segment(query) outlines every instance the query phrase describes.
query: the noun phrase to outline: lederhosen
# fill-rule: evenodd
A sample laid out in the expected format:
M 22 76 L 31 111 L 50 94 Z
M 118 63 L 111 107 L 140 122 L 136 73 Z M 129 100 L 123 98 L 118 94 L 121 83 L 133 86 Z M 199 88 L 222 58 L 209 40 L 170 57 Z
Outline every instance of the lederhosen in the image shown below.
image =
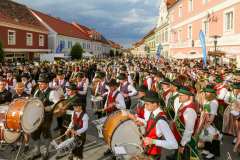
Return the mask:
M 124 94 L 129 94 L 128 87 L 130 84 L 128 81 L 126 84 L 120 87 L 120 92 Z M 126 106 L 126 109 L 130 109 L 131 103 L 131 99 L 128 95 L 128 97 L 124 97 L 125 102 Z
M 72 154 L 75 156 L 79 158 L 83 158 L 83 149 L 86 139 L 86 132 L 82 133 L 82 134 L 75 137 L 75 143 L 77 144 L 74 149 L 73 147 Z M 78 117 L 76 113 L 74 111 L 73 120 L 73 129 L 76 131 L 82 128 L 83 126 L 83 121 L 82 119 L 85 113 L 81 113 L 79 117 Z
M 166 110 L 168 111 L 166 113 L 168 117 L 170 120 L 173 120 L 175 116 L 174 106 L 174 102 L 175 100 L 178 96 L 178 94 L 175 95 L 171 94 L 171 96 L 169 98 Z
M 181 108 L 179 108 L 177 116 L 175 122 L 172 127 L 172 130 L 176 139 L 180 144 L 182 137 L 185 130 L 185 121 L 183 115 L 186 110 L 186 109 L 191 108 L 195 110 L 196 110 L 196 105 L 193 103 L 190 104 L 185 106 Z M 184 152 L 183 154 L 178 154 L 175 158 L 178 160 L 200 160 L 199 155 L 197 147 L 197 142 L 193 136 L 192 136 L 190 141 L 185 145 Z M 195 125 L 194 131 L 195 130 L 197 126 L 198 120 L 196 120 Z
M 46 112 L 45 110 L 44 115 L 44 119 L 42 123 L 38 129 L 34 132 L 31 134 L 34 141 L 35 140 L 39 140 L 42 134 L 45 139 L 50 139 L 52 138 L 50 128 L 51 130 L 51 126 L 53 117 L 53 113 L 51 112 Z M 51 90 L 49 87 L 43 94 L 39 89 L 34 93 L 34 97 L 36 97 L 40 99 L 43 103 L 44 107 L 46 107 L 55 104 L 49 100 L 49 98 Z
M 156 133 L 157 128 L 156 127 L 157 122 L 161 119 L 166 121 L 166 116 L 164 112 L 159 112 L 159 114 L 155 117 L 150 115 L 150 116 L 147 122 L 146 129 L 146 133 L 145 131 L 144 137 L 148 137 L 152 139 L 159 139 L 159 140 L 163 138 L 161 137 L 159 138 Z M 157 145 L 146 146 L 143 144 L 144 149 L 144 153 L 149 156 L 155 160 L 160 160 L 161 156 L 161 147 L 155 146 Z

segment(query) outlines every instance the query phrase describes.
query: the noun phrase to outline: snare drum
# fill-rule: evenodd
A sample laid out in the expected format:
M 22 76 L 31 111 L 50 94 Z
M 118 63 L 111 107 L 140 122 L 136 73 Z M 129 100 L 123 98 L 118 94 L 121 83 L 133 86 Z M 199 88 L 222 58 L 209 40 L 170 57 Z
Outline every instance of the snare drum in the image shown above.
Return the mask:
M 142 145 L 140 137 L 140 133 L 138 129 L 138 127 L 133 121 L 128 118 L 128 116 L 121 111 L 116 111 L 107 118 L 104 124 L 103 129 L 103 134 L 104 140 L 110 147 L 116 155 L 115 151 L 114 146 L 124 147 L 125 150 L 127 155 L 131 155 L 132 156 L 141 154 L 143 152 Z
M 102 110 L 104 108 L 103 99 L 101 96 L 92 96 L 91 99 L 93 111 L 96 112 Z
M 10 130 L 13 131 L 19 132 L 19 131 L 23 130 L 24 132 L 29 134 L 37 130 L 38 128 L 41 124 L 43 120 L 44 116 L 44 108 L 43 104 L 40 100 L 36 98 L 29 99 L 25 99 L 21 98 L 23 99 L 17 99 L 10 103 L 8 110 L 6 114 L 6 118 L 5 127 Z

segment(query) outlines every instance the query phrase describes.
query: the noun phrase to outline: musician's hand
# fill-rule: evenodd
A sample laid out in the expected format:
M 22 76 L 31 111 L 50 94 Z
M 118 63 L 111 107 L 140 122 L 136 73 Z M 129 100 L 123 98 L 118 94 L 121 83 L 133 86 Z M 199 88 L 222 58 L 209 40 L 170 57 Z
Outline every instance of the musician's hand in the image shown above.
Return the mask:
M 129 119 L 130 119 L 134 121 L 138 120 L 137 119 L 136 115 L 129 113 L 128 115 Z
M 77 132 L 74 130 L 72 130 L 72 135 L 73 137 L 77 135 Z
M 182 154 L 184 153 L 184 148 L 186 147 L 179 146 L 178 151 L 181 155 Z
M 153 143 L 153 139 L 152 139 L 148 137 L 144 137 L 143 140 L 144 144 L 147 145 L 152 145 Z
M 70 136 L 71 132 L 71 129 L 67 129 L 65 133 L 65 135 Z

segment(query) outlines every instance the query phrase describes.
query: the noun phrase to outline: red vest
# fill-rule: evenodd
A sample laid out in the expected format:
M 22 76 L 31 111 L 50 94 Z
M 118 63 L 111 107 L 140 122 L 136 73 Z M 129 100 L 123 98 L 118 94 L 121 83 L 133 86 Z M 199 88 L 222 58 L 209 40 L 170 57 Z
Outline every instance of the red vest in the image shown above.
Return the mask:
M 181 123 L 185 126 L 185 120 L 183 115 L 185 111 L 189 108 L 191 108 L 196 111 L 197 107 L 198 106 L 194 103 L 190 103 L 190 104 L 183 107 L 178 110 L 178 116 Z M 173 123 L 172 130 L 175 137 L 178 142 L 180 142 L 182 138 L 182 132 L 180 135 L 179 131 L 176 126 L 176 123 Z M 193 136 L 198 126 L 199 120 L 198 118 L 197 118 L 195 122 Z
M 155 120 L 150 118 L 147 122 L 146 131 L 148 134 L 144 136 L 151 138 L 152 139 L 159 139 L 159 138 L 156 133 L 156 124 Z M 144 148 L 148 148 L 147 151 L 146 151 L 148 155 L 157 155 L 161 154 L 161 147 L 155 146 L 157 145 L 145 146 L 145 144 L 143 144 Z M 166 116 L 164 112 L 159 112 L 158 116 L 156 116 L 160 118 L 157 120 L 161 119 L 161 117 L 165 119 Z M 154 128 L 152 128 L 152 125 L 155 124 Z
M 81 113 L 79 117 L 78 117 L 76 113 L 74 111 L 73 120 L 73 126 L 75 130 L 80 129 L 83 127 L 83 122 L 82 118 L 84 114 L 85 113 Z
M 151 91 L 156 92 L 157 90 L 156 85 L 157 81 L 155 80 L 153 80 L 151 88 Z
M 108 105 L 112 103 L 116 102 L 116 98 L 119 93 L 118 90 L 115 94 L 114 96 L 112 91 L 111 90 L 107 98 L 108 99 L 107 103 L 107 107 L 105 111 L 108 113 L 110 113 L 118 109 L 115 107 L 108 108 Z
M 138 104 L 137 103 L 136 112 L 137 116 L 140 118 L 144 119 L 144 106 L 142 106 Z

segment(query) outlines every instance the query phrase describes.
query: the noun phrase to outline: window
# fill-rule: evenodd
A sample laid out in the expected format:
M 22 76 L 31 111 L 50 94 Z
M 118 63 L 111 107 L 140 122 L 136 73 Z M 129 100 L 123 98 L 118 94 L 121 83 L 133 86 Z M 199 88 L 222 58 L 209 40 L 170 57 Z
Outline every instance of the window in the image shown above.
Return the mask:
M 90 48 L 90 44 L 88 42 L 87 47 L 89 50 Z
M 189 12 L 193 11 L 193 0 L 189 0 L 188 2 L 188 6 Z
M 63 50 L 65 47 L 65 41 L 64 40 L 60 40 L 60 46 Z
M 86 47 L 86 43 L 83 43 L 83 49 L 87 48 Z
M 202 31 L 204 32 L 205 36 L 208 36 L 209 32 L 209 22 L 206 20 L 203 21 Z
M 68 41 L 68 48 L 72 48 L 72 41 Z
M 230 12 L 226 12 L 224 18 L 225 16 L 224 26 L 225 24 L 225 30 L 226 32 L 233 31 L 233 27 L 234 21 L 233 11 L 228 11 Z
M 33 37 L 32 33 L 27 33 L 26 36 L 26 45 L 28 46 L 32 46 L 33 44 Z
M 43 47 L 44 45 L 44 35 L 39 35 L 39 46 Z
M 179 17 L 182 17 L 182 6 L 183 5 L 179 6 Z
M 189 25 L 188 28 L 188 40 L 192 40 L 192 25 Z
M 16 32 L 11 30 L 9 30 L 8 33 L 8 45 L 16 45 Z

